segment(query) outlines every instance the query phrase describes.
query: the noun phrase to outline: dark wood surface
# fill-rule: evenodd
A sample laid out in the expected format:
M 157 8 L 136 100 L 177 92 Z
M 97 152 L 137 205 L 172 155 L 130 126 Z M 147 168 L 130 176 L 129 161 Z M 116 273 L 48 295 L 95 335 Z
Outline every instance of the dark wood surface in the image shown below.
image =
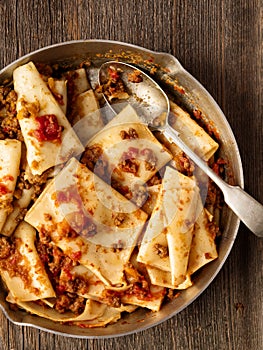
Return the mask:
M 124 41 L 155 50 L 168 52 L 176 56 L 188 71 L 194 75 L 208 90 L 217 101 L 227 117 L 238 142 L 243 163 L 246 190 L 262 203 L 263 197 L 262 98 L 262 33 L 262 0 L 176 0 L 172 1 L 150 0 L 95 0 L 38 0 L 0 0 L 0 68 L 27 53 L 40 47 L 72 39 L 108 39 Z M 223 350 L 263 350 L 263 269 L 263 240 L 256 238 L 242 224 L 232 251 L 220 273 L 206 291 L 193 303 L 179 314 L 159 326 L 140 333 L 116 339 L 94 340 L 72 339 L 50 334 L 30 328 L 12 325 L 0 311 L 0 349 L 6 350 L 93 349 L 132 349 Z

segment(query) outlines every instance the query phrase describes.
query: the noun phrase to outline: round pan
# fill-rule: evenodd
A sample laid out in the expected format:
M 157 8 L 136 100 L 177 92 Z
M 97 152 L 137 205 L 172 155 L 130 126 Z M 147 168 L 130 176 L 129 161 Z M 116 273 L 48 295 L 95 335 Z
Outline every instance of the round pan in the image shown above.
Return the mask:
M 231 129 L 224 115 L 218 105 L 204 87 L 184 69 L 175 57 L 169 54 L 150 51 L 144 48 L 125 43 L 105 40 L 80 40 L 57 44 L 43 48 L 26 55 L 12 63 L 0 71 L 0 84 L 12 77 L 12 73 L 15 68 L 29 61 L 49 63 L 62 62 L 72 64 L 72 62 L 77 64 L 88 57 L 98 60 L 109 60 L 116 57 L 139 66 L 147 71 L 155 66 L 155 77 L 161 85 L 189 111 L 199 108 L 206 117 L 208 121 L 214 123 L 220 135 L 221 143 L 221 152 L 229 160 L 231 177 L 231 181 L 235 184 L 243 187 L 243 171 L 238 147 Z M 203 267 L 194 280 L 194 285 L 181 293 L 177 298 L 168 303 L 163 305 L 160 311 L 156 313 L 152 313 L 145 309 L 140 309 L 120 319 L 117 323 L 104 328 L 84 329 L 78 327 L 62 325 L 27 313 L 23 311 L 11 311 L 5 300 L 5 292 L 0 284 L 0 306 L 7 318 L 15 324 L 29 326 L 61 335 L 82 338 L 104 338 L 122 336 L 141 331 L 159 324 L 179 313 L 197 298 L 209 285 L 219 272 L 230 252 L 237 234 L 239 224 L 239 220 L 228 207 L 223 207 L 224 212 L 222 224 L 223 228 L 222 237 L 219 244 L 219 258 Z M 174 85 L 178 87 L 175 90 Z

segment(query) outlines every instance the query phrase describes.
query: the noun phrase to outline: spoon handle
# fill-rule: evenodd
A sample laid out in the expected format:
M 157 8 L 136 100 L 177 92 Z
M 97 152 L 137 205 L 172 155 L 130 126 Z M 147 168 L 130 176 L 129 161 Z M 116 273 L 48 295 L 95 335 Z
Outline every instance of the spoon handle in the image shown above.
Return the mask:
M 228 205 L 233 211 L 248 228 L 256 235 L 263 238 L 263 206 L 238 186 L 233 186 L 229 185 L 224 181 L 198 156 L 182 141 L 177 132 L 168 124 L 163 131 L 164 136 L 171 142 L 173 142 L 181 148 L 183 152 L 187 154 L 195 164 L 209 176 L 217 185 L 223 193 L 225 201 Z

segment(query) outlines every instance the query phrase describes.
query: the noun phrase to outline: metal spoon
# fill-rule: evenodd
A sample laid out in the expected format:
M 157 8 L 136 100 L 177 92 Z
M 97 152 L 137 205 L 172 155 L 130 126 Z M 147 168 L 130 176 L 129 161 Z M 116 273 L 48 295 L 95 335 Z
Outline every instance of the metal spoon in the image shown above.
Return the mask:
M 99 73 L 99 80 L 101 85 L 105 84 L 109 77 L 109 70 L 113 69 L 121 72 L 121 78 L 129 95 L 124 101 L 131 104 L 148 125 L 151 129 L 158 130 L 171 142 L 173 142 L 181 148 L 181 150 L 187 154 L 196 165 L 216 183 L 223 193 L 225 202 L 248 228 L 257 236 L 263 237 L 263 206 L 238 186 L 231 186 L 224 181 L 198 156 L 182 141 L 177 131 L 172 128 L 168 123 L 168 117 L 170 109 L 169 99 L 165 93 L 155 81 L 142 71 L 131 65 L 121 62 L 112 61 L 104 63 L 100 68 Z M 123 107 L 123 103 L 120 104 L 120 100 L 116 101 L 110 101 L 104 93 L 104 97 L 115 113 L 119 113 Z M 135 83 L 130 81 L 130 77 L 134 75 L 136 70 L 142 79 L 141 83 Z M 161 121 L 159 116 L 162 116 Z

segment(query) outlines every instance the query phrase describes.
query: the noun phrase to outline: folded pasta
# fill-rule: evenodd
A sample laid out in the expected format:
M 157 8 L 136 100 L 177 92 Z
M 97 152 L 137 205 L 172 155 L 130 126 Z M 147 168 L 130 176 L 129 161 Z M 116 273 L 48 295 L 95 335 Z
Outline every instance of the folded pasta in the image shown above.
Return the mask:
M 73 157 L 68 164 L 46 188 L 26 215 L 25 220 L 37 229 L 48 233 L 55 244 L 59 246 L 65 253 L 89 268 L 107 284 L 113 285 L 125 283 L 123 275 L 124 266 L 129 260 L 132 251 L 147 219 L 147 214 L 141 210 L 104 182 Z M 79 235 L 71 234 L 72 228 Z M 50 220 L 45 220 L 46 216 Z
M 139 250 L 138 261 L 148 265 L 171 273 L 171 283 L 175 288 L 185 281 L 187 273 L 187 268 L 194 225 L 199 208 L 197 208 L 199 194 L 197 188 L 195 181 L 183 175 L 171 168 L 167 166 L 164 176 L 161 190 L 148 225 Z
M 209 136 L 202 127 L 197 124 L 190 116 L 190 115 L 177 105 L 171 101 L 170 105 L 171 109 L 170 122 L 171 125 L 175 130 L 179 132 L 180 136 L 184 142 L 202 158 L 206 161 L 210 159 L 219 147 L 218 143 Z
M 138 194 L 145 183 L 158 172 L 158 170 L 171 160 L 172 156 L 167 150 L 153 135 L 131 106 L 127 105 L 122 111 L 88 142 L 82 160 L 90 169 L 96 173 L 107 182 L 111 181 L 112 185 L 118 190 L 137 204 L 141 206 L 145 199 L 142 194 Z
M 42 262 L 38 255 L 37 251 L 35 247 L 36 232 L 34 228 L 23 221 L 16 230 L 13 237 L 14 239 L 14 251 L 9 255 L 8 259 L 1 261 L 0 268 L 1 275 L 8 289 L 14 297 L 21 301 L 29 301 L 55 297 L 55 293 L 45 270 Z

